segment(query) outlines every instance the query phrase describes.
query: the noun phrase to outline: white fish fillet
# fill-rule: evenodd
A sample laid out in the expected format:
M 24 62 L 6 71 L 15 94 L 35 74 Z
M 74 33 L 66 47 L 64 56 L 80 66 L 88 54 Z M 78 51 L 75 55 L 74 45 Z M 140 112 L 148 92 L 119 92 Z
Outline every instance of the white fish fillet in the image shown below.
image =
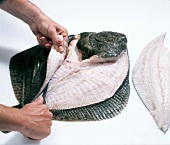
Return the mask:
M 61 53 L 57 52 L 55 48 L 54 47 L 53 45 L 52 47 L 48 57 L 47 66 L 46 77 L 42 86 L 39 92 L 36 96 L 35 99 L 40 95 L 46 86 L 53 75 L 58 68 L 62 63 L 66 55 L 67 47 L 68 47 L 66 42 L 64 41 L 63 40 L 63 44 L 65 48 L 63 53 Z M 62 35 L 59 35 L 60 39 L 64 40 L 63 39 Z
M 46 103 L 50 109 L 68 109 L 85 106 L 103 101 L 108 98 L 112 97 L 124 80 L 127 74 L 128 70 L 128 55 L 126 51 L 122 54 L 120 58 L 116 61 L 101 63 L 94 63 L 94 59 L 97 59 L 97 57 L 90 58 L 89 60 L 81 60 L 81 53 L 77 49 L 76 44 L 79 38 L 73 40 L 71 45 L 69 45 L 69 53 L 61 66 L 57 70 L 49 82 L 46 97 Z
M 162 34 L 147 45 L 142 52 L 137 62 L 134 67 L 132 77 L 134 86 L 135 86 L 137 92 L 143 102 L 150 112 L 158 126 L 164 133 L 168 130 L 170 122 L 170 54 L 169 52 L 163 45 L 165 34 Z

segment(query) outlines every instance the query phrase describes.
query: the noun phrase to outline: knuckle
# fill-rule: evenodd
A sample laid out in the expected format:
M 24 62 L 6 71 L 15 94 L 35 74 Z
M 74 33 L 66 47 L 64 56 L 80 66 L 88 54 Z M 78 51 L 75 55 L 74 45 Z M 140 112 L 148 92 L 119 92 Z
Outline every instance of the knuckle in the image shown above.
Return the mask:
M 47 134 L 50 135 L 51 133 L 51 129 L 52 128 L 48 129 Z
M 53 43 L 57 44 L 58 42 L 58 44 L 61 43 L 62 43 L 62 41 L 59 37 L 58 35 L 57 38 L 56 36 L 54 40 L 53 38 Z
M 52 118 L 53 116 L 53 115 L 49 110 L 49 117 Z
M 49 36 L 54 34 L 55 32 L 56 34 L 56 30 L 55 27 L 51 26 L 49 26 L 47 34 L 49 35 Z
M 51 128 L 52 125 L 52 121 L 49 121 L 48 124 Z
M 42 105 L 42 109 L 44 110 L 48 110 L 48 106 L 46 105 Z
M 50 119 L 51 120 L 53 116 L 53 114 L 49 111 L 48 110 L 45 114 L 46 118 Z

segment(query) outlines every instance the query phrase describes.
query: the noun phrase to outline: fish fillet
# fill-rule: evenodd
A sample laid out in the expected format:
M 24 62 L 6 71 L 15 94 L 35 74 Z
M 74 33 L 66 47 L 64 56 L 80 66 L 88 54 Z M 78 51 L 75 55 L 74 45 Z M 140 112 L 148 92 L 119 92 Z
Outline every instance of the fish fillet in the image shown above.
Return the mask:
M 65 61 L 63 63 L 60 67 L 55 73 L 49 82 L 46 97 L 46 102 L 49 106 L 50 109 L 68 109 L 85 106 L 88 105 L 101 102 L 102 101 L 109 98 L 113 95 L 123 82 L 128 72 L 128 57 L 127 52 L 124 52 L 120 58 L 114 63 L 109 62 L 107 63 L 95 63 L 91 62 L 85 63 L 83 61 L 76 65 Z
M 170 95 L 169 97 L 170 91 L 170 75 L 169 77 L 170 71 L 170 54 L 168 50 L 163 45 L 165 34 L 162 34 L 149 43 L 144 49 L 140 55 L 139 59 L 138 60 L 133 69 L 133 72 L 132 77 L 134 86 L 138 94 L 145 105 L 150 112 L 154 119 L 159 129 L 160 129 L 164 132 L 168 131 L 170 120 Z

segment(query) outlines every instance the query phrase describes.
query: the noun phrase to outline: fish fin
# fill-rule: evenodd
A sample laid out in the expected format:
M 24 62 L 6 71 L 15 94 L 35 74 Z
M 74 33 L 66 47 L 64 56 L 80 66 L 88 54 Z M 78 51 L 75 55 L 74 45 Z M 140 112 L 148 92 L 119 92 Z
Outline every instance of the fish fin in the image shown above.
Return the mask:
M 21 52 L 13 56 L 10 61 L 10 67 L 9 65 L 11 81 L 15 95 L 17 99 L 19 102 L 20 103 L 24 104 L 32 102 L 32 101 L 39 91 L 44 81 L 46 72 L 47 60 L 48 55 L 50 51 L 44 47 L 38 45 L 31 48 Z

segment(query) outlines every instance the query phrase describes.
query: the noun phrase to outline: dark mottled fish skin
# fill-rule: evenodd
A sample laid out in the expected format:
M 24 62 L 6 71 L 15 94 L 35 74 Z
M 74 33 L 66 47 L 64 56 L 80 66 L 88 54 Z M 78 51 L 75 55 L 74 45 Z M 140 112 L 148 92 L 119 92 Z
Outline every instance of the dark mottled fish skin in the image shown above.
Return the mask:
M 97 55 L 102 58 L 114 58 L 118 57 L 121 53 L 122 51 L 127 49 L 127 39 L 125 35 L 121 33 L 114 32 L 108 31 L 105 31 L 97 33 L 93 32 L 86 32 L 80 33 L 80 39 L 77 44 L 79 50 L 82 51 L 83 55 L 83 59 L 85 59 L 89 58 L 94 55 Z
M 20 107 L 32 102 L 42 86 L 45 79 L 47 63 L 47 59 L 49 52 L 47 49 L 38 45 L 13 56 L 10 62 L 10 70 L 11 80 L 14 92 L 16 97 L 20 103 L 17 107 L 22 108 Z M 113 96 L 110 98 L 98 103 L 82 107 L 64 110 L 50 110 L 53 114 L 53 119 L 63 121 L 94 121 L 106 119 L 111 118 L 119 114 L 127 104 L 130 92 L 129 79 L 129 71 L 127 75 L 122 84 Z M 80 34 L 81 36 L 78 45 L 79 49 L 84 53 L 84 57 L 88 58 L 95 54 L 96 54 L 102 57 L 106 57 L 106 55 L 102 55 L 102 51 L 107 54 L 107 57 L 116 57 L 120 55 L 122 51 L 127 49 L 126 42 L 127 44 L 127 40 L 125 35 L 120 33 L 103 31 L 99 33 L 89 32 L 85 32 Z M 111 45 L 113 45 L 112 49 L 116 46 L 121 50 L 115 50 L 113 55 L 109 54 L 114 52 L 109 50 Z M 99 41 L 99 46 L 98 44 L 94 44 L 96 40 Z M 75 37 L 73 34 L 70 38 L 70 40 Z M 104 48 L 101 43 L 105 42 Z M 97 34 L 97 36 L 93 36 L 93 34 Z M 95 47 L 100 47 L 99 48 L 93 48 Z M 114 35 L 112 37 L 109 35 Z M 92 45 L 93 47 L 88 47 Z M 106 44 L 109 43 L 109 45 Z
M 69 45 L 71 41 L 75 38 L 75 35 L 69 35 L 68 38 L 68 45 Z
M 38 45 L 15 55 L 11 58 L 9 67 L 10 71 L 11 80 L 14 92 L 17 99 L 22 105 L 23 106 L 33 101 L 33 100 L 39 91 L 41 87 L 42 86 L 46 76 L 47 58 L 50 51 L 47 49 Z

